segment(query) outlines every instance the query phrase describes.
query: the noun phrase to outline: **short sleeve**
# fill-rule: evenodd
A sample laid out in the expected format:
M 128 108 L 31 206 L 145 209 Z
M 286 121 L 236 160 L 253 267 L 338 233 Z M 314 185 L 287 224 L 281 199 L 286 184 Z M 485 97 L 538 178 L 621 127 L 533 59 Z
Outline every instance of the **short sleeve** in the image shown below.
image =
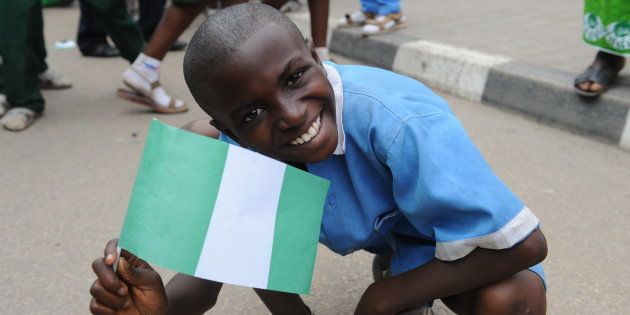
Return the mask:
M 387 165 L 392 173 L 394 198 L 399 208 L 413 226 L 424 235 L 435 237 L 436 245 L 436 258 L 443 260 L 455 260 L 465 256 L 476 248 L 503 249 L 512 247 L 530 234 L 539 225 L 539 220 L 502 182 L 493 172 L 468 137 L 461 124 L 453 115 L 446 113 L 438 113 L 409 119 L 403 122 L 387 153 Z

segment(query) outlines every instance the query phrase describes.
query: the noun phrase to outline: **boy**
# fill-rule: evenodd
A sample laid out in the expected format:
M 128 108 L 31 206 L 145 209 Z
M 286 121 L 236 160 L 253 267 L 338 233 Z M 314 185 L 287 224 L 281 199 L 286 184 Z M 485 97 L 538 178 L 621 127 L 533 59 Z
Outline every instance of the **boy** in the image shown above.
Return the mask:
M 211 124 L 220 131 L 222 139 L 277 159 L 304 165 L 309 172 L 331 180 L 322 223 L 320 242 L 342 255 L 362 248 L 380 254 L 392 254 L 390 269 L 393 277 L 370 284 L 358 303 L 355 314 L 394 314 L 421 306 L 438 298 L 458 314 L 545 314 L 546 302 L 541 263 L 547 252 L 546 243 L 535 216 L 493 175 L 445 103 L 417 81 L 386 71 L 367 67 L 321 64 L 312 46 L 306 45 L 295 25 L 278 12 L 264 5 L 246 4 L 227 8 L 210 17 L 193 36 L 184 61 L 185 78 L 194 98 L 212 118 Z M 105 258 L 97 259 L 93 266 L 98 278 L 92 287 L 92 312 L 107 315 L 120 307 L 132 314 L 150 306 L 155 313 L 183 313 L 176 305 L 198 305 L 195 311 L 198 315 L 212 306 L 221 284 L 179 275 L 170 282 L 165 291 L 159 276 L 147 264 L 128 254 L 123 255 L 117 276 L 111 269 L 115 256 L 115 240 L 105 249 Z M 301 314 L 305 308 L 297 296 L 258 290 L 266 305 L 296 305 L 288 314 Z M 189 125 L 188 129 L 217 137 L 218 131 L 198 121 Z

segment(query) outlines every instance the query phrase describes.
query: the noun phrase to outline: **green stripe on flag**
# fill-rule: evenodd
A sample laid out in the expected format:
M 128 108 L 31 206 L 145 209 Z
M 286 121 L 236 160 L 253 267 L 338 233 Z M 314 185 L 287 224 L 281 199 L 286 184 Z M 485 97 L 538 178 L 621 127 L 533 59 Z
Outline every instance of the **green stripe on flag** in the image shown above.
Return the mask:
M 165 125 L 155 120 L 151 123 L 144 151 L 122 230 L 119 246 L 157 265 L 191 275 L 194 275 L 204 242 L 219 188 L 228 149 L 228 144 Z M 199 170 L 208 170 L 206 174 L 199 174 Z
M 293 167 L 287 166 L 284 176 L 276 217 L 272 254 L 267 289 L 304 294 L 309 294 L 319 236 L 324 203 L 328 188 L 330 183 L 326 180 L 311 175 Z

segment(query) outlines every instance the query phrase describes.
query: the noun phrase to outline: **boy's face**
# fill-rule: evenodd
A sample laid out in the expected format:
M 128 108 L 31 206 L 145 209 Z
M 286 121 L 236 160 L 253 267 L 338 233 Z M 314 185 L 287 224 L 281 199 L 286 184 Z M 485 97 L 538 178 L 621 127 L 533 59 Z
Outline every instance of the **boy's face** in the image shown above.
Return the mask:
M 312 47 L 307 47 L 303 41 L 292 36 L 280 27 L 272 23 L 259 30 L 246 41 L 217 71 L 218 75 L 209 82 L 209 100 L 213 114 L 213 125 L 241 144 L 276 159 L 308 163 L 323 160 L 335 151 L 337 143 L 337 135 L 334 93 L 315 51 Z

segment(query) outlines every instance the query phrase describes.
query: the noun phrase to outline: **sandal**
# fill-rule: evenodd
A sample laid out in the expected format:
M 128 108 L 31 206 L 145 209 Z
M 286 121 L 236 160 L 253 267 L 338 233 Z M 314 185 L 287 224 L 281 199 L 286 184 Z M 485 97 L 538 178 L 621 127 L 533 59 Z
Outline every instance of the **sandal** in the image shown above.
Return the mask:
M 574 88 L 576 92 L 580 95 L 588 97 L 594 97 L 598 96 L 607 90 L 610 84 L 616 77 L 619 71 L 614 68 L 609 66 L 597 67 L 590 65 L 584 72 L 577 76 L 574 82 Z M 603 88 L 598 91 L 589 91 L 581 89 L 578 85 L 589 82 L 601 84 Z
M 188 110 L 187 106 L 183 102 L 178 106 L 177 102 L 174 98 L 170 97 L 170 100 L 167 106 L 163 106 L 154 101 L 151 97 L 152 92 L 157 88 L 161 86 L 159 81 L 151 82 L 150 85 L 150 91 L 145 93 L 135 86 L 123 79 L 123 83 L 130 89 L 125 89 L 121 88 L 117 90 L 117 96 L 125 100 L 138 104 L 150 107 L 154 112 L 165 114 L 169 114 L 182 113 Z M 138 71 L 132 68 L 129 68 L 138 75 L 144 78 Z
M 375 14 L 373 13 L 359 11 L 349 14 L 345 14 L 345 16 L 337 21 L 337 28 L 344 28 L 357 27 L 365 25 L 369 21 L 373 20 L 375 18 Z
M 406 27 L 406 20 L 404 16 L 400 13 L 393 13 L 391 14 L 378 16 L 374 19 L 369 21 L 363 26 L 362 33 L 363 36 L 368 36 L 389 33 L 395 30 L 401 29 Z
M 3 127 L 11 131 L 21 131 L 31 126 L 39 114 L 30 109 L 22 107 L 16 107 L 7 111 L 0 121 Z

